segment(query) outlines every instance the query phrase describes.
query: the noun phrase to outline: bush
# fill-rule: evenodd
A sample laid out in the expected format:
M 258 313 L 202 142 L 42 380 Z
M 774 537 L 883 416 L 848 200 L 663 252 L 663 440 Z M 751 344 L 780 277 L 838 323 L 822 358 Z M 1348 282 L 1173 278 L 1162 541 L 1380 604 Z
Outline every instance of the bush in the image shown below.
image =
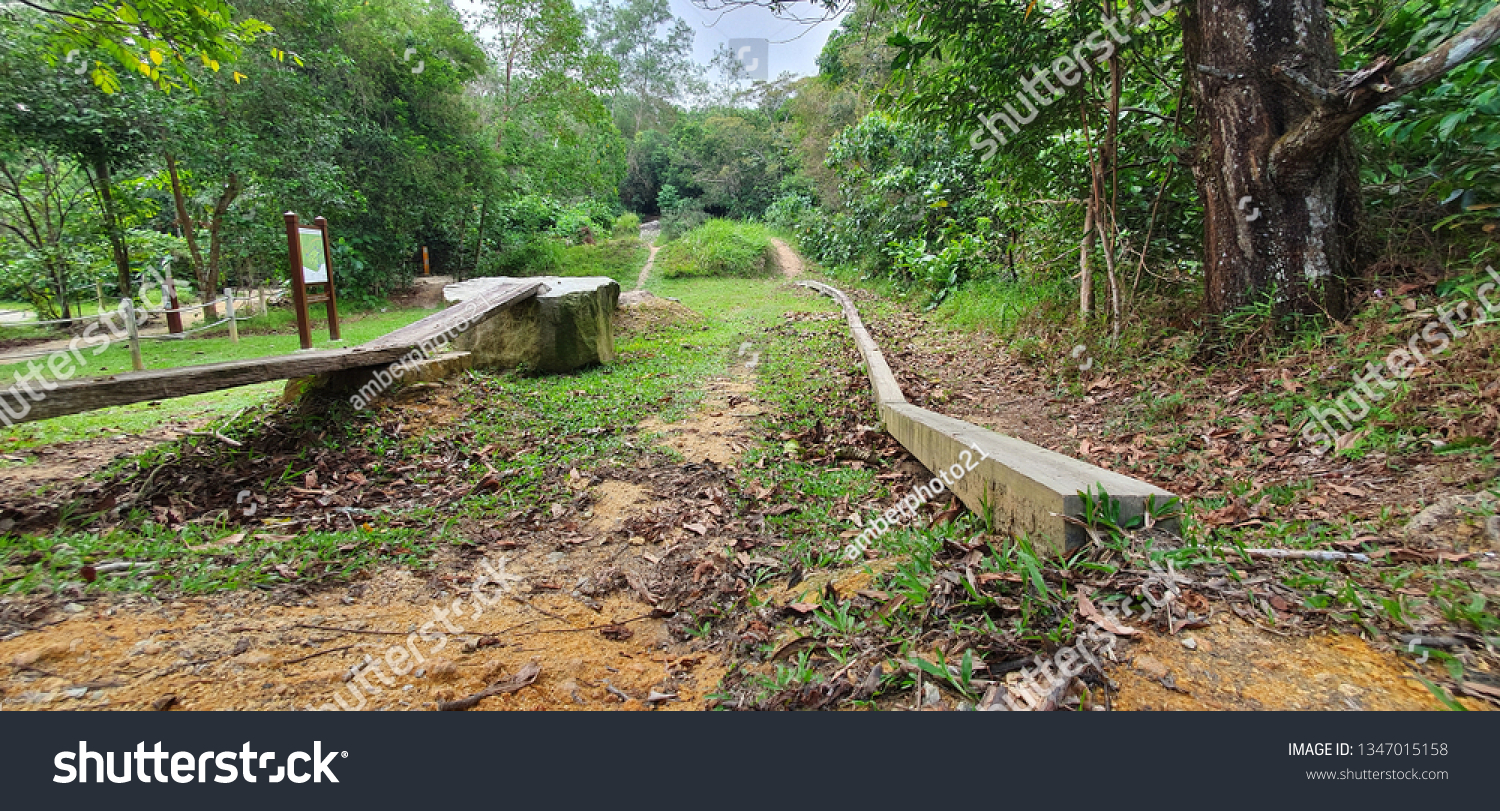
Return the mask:
M 585 237 L 597 240 L 597 234 L 600 230 L 596 222 L 583 210 L 576 208 L 570 208 L 560 212 L 556 223 L 549 232 L 551 236 L 570 246 L 582 244 L 588 241 Z
M 610 240 L 594 245 L 566 245 L 557 238 L 539 234 L 506 242 L 501 251 L 484 255 L 480 275 L 524 277 L 537 276 L 607 276 L 621 283 L 622 287 L 632 286 L 649 253 L 637 237 Z
M 612 237 L 616 239 L 635 238 L 639 237 L 640 221 L 639 216 L 633 213 L 626 213 L 617 218 L 614 222 L 612 228 Z
M 478 276 L 525 276 L 558 275 L 563 265 L 566 248 L 560 242 L 541 234 L 510 237 L 504 240 L 497 251 L 485 251 Z
M 811 211 L 815 208 L 812 199 L 804 194 L 790 193 L 777 198 L 765 211 L 765 220 L 774 227 L 792 230 L 796 230 L 804 215 Z
M 674 240 L 708 222 L 710 218 L 705 212 L 699 199 L 680 196 L 676 187 L 669 184 L 663 186 L 658 197 L 658 206 L 661 212 L 661 229 L 659 241 L 664 244 Z
M 666 278 L 696 277 L 763 277 L 775 273 L 774 251 L 767 228 L 758 224 L 716 219 L 710 220 L 662 248 L 656 261 Z
M 661 219 L 661 228 L 659 242 L 664 244 L 675 240 L 710 221 L 710 216 L 700 208 L 693 206 L 689 206 L 672 215 L 663 215 Z
M 648 250 L 636 235 L 626 238 L 611 240 L 594 245 L 582 245 L 566 248 L 561 260 L 561 268 L 554 275 L 571 276 L 607 276 L 619 282 L 624 289 L 631 289 L 648 256 Z

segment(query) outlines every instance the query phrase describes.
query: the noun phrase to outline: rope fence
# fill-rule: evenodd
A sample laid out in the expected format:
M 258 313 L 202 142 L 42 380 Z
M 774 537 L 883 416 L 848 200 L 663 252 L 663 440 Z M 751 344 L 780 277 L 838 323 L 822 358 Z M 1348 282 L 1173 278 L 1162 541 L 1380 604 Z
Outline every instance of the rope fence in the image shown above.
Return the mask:
M 186 307 L 138 310 L 133 300 L 129 298 L 120 299 L 119 312 L 124 314 L 133 369 L 142 372 L 145 368 L 140 349 L 141 340 L 179 340 L 228 324 L 231 342 L 239 343 L 238 322 L 253 320 L 254 316 L 236 315 L 236 305 L 242 301 L 249 304 L 253 314 L 256 292 L 242 298 L 236 295 L 234 288 L 226 288 L 223 295 L 211 301 Z M 140 314 L 158 315 L 196 311 L 211 307 L 216 311 L 221 301 L 224 305 L 224 316 L 216 321 L 179 332 L 159 335 L 141 335 L 139 331 Z M 54 355 L 58 350 L 31 352 L 7 353 L 1 363 L 7 364 Z M 70 324 L 95 318 L 102 318 L 103 312 L 100 316 L 44 321 L 31 321 L 19 323 L 0 323 L 0 326 L 19 326 L 30 327 L 51 324 Z M 259 291 L 262 304 L 262 315 L 266 313 L 264 289 Z M 99 342 L 92 342 L 87 346 L 96 346 Z
M 0 328 L 26 328 L 42 326 L 68 324 L 91 320 L 107 314 L 107 311 L 91 315 L 80 315 L 64 319 L 15 321 L 8 322 L 0 321 Z M 207 307 L 217 307 L 220 303 L 229 301 L 225 295 L 208 302 L 173 308 L 159 308 L 138 310 L 139 313 L 151 316 L 195 312 L 200 311 Z M 243 297 L 236 297 L 236 301 L 242 301 L 253 306 L 257 295 L 253 294 Z M 9 310 L 0 311 L 0 315 L 33 312 L 28 310 Z M 187 331 L 179 334 L 187 334 L 204 328 L 200 327 L 196 330 Z M 236 317 L 241 321 L 247 320 L 251 317 Z M 222 319 L 219 324 L 226 323 Z M 229 308 L 226 302 L 226 310 Z

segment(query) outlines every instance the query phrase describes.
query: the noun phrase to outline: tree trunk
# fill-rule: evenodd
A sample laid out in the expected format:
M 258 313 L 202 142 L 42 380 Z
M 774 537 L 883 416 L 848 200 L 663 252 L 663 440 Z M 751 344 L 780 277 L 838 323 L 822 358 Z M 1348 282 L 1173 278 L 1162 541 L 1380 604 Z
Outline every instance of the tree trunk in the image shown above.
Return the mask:
M 1086 323 L 1093 312 L 1093 279 L 1090 261 L 1095 239 L 1095 201 L 1091 192 L 1087 205 L 1083 237 L 1080 250 L 1080 321 Z
M 211 323 L 215 320 L 215 314 L 211 308 L 219 290 L 221 254 L 222 250 L 223 220 L 229 207 L 237 197 L 241 189 L 240 179 L 237 173 L 230 172 L 224 189 L 216 202 L 209 225 L 210 242 L 209 255 L 204 277 L 201 281 L 200 297 L 204 304 L 204 324 Z
M 1384 57 L 1336 83 L 1338 60 L 1325 0 L 1200 0 L 1184 7 L 1184 46 L 1197 115 L 1203 129 L 1194 170 L 1206 210 L 1206 292 L 1209 309 L 1219 314 L 1266 299 L 1274 290 L 1273 314 L 1322 311 L 1339 318 L 1347 311 L 1347 284 L 1361 260 L 1358 167 L 1349 132 L 1361 117 L 1487 52 L 1500 41 L 1500 5 L 1492 8 L 1472 25 L 1419 58 L 1398 66 Z
M 1313 81 L 1325 87 L 1334 82 L 1338 61 L 1325 0 L 1202 0 L 1184 7 L 1184 44 L 1200 134 L 1194 172 L 1205 209 L 1205 268 L 1207 309 L 1219 315 L 1273 297 L 1272 314 L 1324 312 L 1338 319 L 1346 313 L 1346 285 L 1358 260 L 1361 217 L 1357 161 L 1347 133 L 1337 137 L 1307 177 L 1277 178 L 1271 170 L 1271 151 L 1280 138 L 1313 112 L 1308 102 L 1285 87 L 1273 74 L 1273 65 L 1297 65 Z
M 187 210 L 184 193 L 180 181 L 175 156 L 169 153 L 164 156 L 169 174 L 180 231 L 188 246 L 195 278 L 199 285 L 200 291 L 210 290 L 206 267 L 197 244 L 195 230 Z M 213 319 L 208 297 L 202 296 L 204 324 L 211 323 Z
M 96 156 L 93 161 L 93 179 L 96 192 L 100 198 L 105 227 L 117 269 L 120 294 L 123 298 L 130 296 L 132 291 L 130 266 L 128 248 L 121 228 L 112 194 L 112 178 L 107 159 Z
M 474 275 L 478 276 L 480 272 L 480 259 L 482 255 L 485 225 L 488 201 L 488 196 L 487 194 L 482 197 L 481 211 L 479 216 L 477 228 L 476 251 L 474 263 Z
M 72 315 L 68 296 L 67 275 L 67 267 L 65 261 L 53 254 L 46 259 L 45 263 L 51 274 L 53 283 L 58 293 L 60 305 L 60 319 L 68 322 L 71 327 Z

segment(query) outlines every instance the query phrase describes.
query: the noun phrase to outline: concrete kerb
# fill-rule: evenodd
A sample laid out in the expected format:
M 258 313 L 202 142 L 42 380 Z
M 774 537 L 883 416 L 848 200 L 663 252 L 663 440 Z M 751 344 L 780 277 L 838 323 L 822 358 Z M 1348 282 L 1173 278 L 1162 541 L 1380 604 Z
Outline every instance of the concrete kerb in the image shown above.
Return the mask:
M 838 289 L 810 280 L 798 284 L 829 296 L 840 304 L 866 367 L 885 429 L 930 470 L 942 470 L 961 463 L 965 451 L 980 450 L 984 456 L 970 473 L 955 481 L 951 491 L 970 509 L 981 515 L 990 510 L 998 530 L 1012 534 L 1025 533 L 1039 553 L 1063 555 L 1087 542 L 1086 529 L 1066 519 L 1082 519 L 1084 504 L 1078 493 L 1096 491 L 1100 487 L 1120 503 L 1122 520 L 1143 514 L 1151 497 L 1159 504 L 1175 496 L 1169 492 L 1149 484 L 907 402 L 880 349 L 863 324 L 851 300 Z

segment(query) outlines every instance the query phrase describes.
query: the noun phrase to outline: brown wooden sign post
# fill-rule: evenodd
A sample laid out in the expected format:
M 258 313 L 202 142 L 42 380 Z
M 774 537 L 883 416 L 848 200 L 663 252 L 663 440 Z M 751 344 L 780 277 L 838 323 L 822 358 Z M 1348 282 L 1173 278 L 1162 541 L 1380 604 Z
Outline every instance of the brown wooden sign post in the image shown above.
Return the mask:
M 337 342 L 340 338 L 327 221 L 322 217 L 315 218 L 313 227 L 300 227 L 296 212 L 288 212 L 284 214 L 289 244 L 289 258 L 294 306 L 297 314 L 299 341 L 303 351 L 313 347 L 308 306 L 325 302 L 331 339 Z M 323 293 L 310 296 L 306 288 L 311 285 L 322 285 Z
M 165 292 L 166 318 L 170 334 L 179 335 L 184 332 L 180 303 L 178 298 L 174 280 L 172 274 L 170 260 L 163 264 Z

